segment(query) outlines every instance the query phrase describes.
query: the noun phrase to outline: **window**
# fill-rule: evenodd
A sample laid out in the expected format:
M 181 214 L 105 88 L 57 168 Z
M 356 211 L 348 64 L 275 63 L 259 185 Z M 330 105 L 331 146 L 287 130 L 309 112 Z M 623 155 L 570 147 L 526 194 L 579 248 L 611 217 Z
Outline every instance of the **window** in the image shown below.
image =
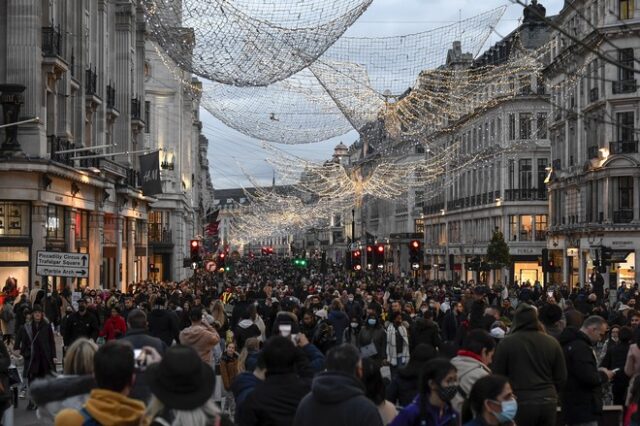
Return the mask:
M 625 177 L 618 177 L 618 210 L 631 210 L 633 207 L 633 177 L 629 176 Z
M 547 113 L 543 112 L 537 114 L 537 138 L 540 139 L 546 139 L 548 134 L 547 133 Z
M 547 174 L 548 160 L 547 158 L 539 158 L 537 161 L 537 188 L 539 193 L 546 192 L 546 186 L 545 182 Z
M 12 202 L 0 202 L 0 237 L 25 236 L 30 235 L 30 206 L 28 203 Z
M 531 138 L 531 129 L 532 113 L 520 113 L 519 117 L 520 139 L 527 140 Z
M 148 236 L 149 242 L 171 242 L 170 214 L 169 211 L 149 211 Z
M 547 224 L 548 220 L 547 215 L 535 215 L 535 241 L 545 241 L 546 237 Z
M 515 160 L 509 160 L 508 171 L 508 189 L 514 189 L 515 177 Z
M 89 218 L 88 212 L 80 210 L 76 212 L 75 222 L 75 238 L 78 245 L 85 245 L 88 240 Z
M 145 120 L 145 133 L 150 133 L 151 124 L 150 120 L 151 110 L 151 102 L 149 101 L 145 101 L 144 122 Z
M 532 189 L 532 159 L 520 159 L 519 162 L 519 187 L 522 191 L 522 189 Z
M 518 216 L 514 215 L 510 215 L 509 218 L 509 240 L 512 241 L 517 241 L 518 239 Z
M 46 225 L 47 237 L 49 239 L 55 239 L 64 240 L 64 207 L 49 204 L 47 208 L 47 221 Z
M 532 229 L 532 216 L 528 215 L 520 215 L 520 222 L 521 225 L 520 230 L 520 241 L 531 241 L 533 236 Z
M 634 15 L 634 0 L 619 0 L 619 19 L 624 20 L 628 19 L 632 19 Z
M 509 140 L 515 140 L 516 136 L 516 123 L 515 114 L 509 114 L 508 119 L 508 125 L 509 129 L 508 130 L 509 132 L 508 137 L 509 135 Z
M 618 52 L 620 67 L 618 68 L 619 76 L 619 81 L 629 81 L 634 79 L 634 52 L 633 48 L 626 48 L 624 49 L 620 49 Z
M 617 137 L 617 141 L 622 142 L 629 142 L 634 140 L 634 136 L 635 132 L 634 127 L 634 112 L 620 112 L 616 114 Z

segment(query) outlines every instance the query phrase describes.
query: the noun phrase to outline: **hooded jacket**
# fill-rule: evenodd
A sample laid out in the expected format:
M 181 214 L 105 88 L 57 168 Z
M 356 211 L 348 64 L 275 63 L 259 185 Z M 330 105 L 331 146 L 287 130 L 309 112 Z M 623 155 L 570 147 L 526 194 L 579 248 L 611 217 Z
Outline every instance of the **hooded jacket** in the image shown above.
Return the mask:
M 591 341 L 588 336 L 575 327 L 566 327 L 559 339 L 563 347 L 568 374 L 566 386 L 562 396 L 562 405 L 565 421 L 571 424 L 585 423 L 597 420 L 602 413 L 603 406 L 602 395 L 602 384 L 608 381 L 606 374 L 599 371 L 597 362 Z
M 301 402 L 295 415 L 294 426 L 315 426 L 327 425 L 338 426 L 345 425 L 382 426 L 382 419 L 376 406 L 365 395 L 363 386 L 356 377 L 343 373 L 331 371 L 319 374 L 313 381 L 311 391 Z
M 242 319 L 238 324 L 233 331 L 236 339 L 237 345 L 237 349 L 240 350 L 244 347 L 246 340 L 252 337 L 261 337 L 261 332 L 258 326 L 254 322 L 249 319 Z
M 493 373 L 507 376 L 520 403 L 535 402 L 557 402 L 558 390 L 562 388 L 567 379 L 567 372 L 562 349 L 557 340 L 541 331 L 541 325 L 538 320 L 537 313 L 534 308 L 526 304 L 520 304 L 515 313 L 512 329 L 498 346 L 493 359 Z
M 81 409 L 87 400 L 92 389 L 96 386 L 94 378 L 90 375 L 80 376 L 72 375 L 54 377 L 52 378 L 39 379 L 30 384 L 30 393 L 35 403 L 39 406 L 38 413 L 40 417 L 52 423 L 58 412 L 66 408 Z
M 162 340 L 167 346 L 171 346 L 174 339 L 179 343 L 179 321 L 178 317 L 174 312 L 164 309 L 154 308 L 150 313 L 148 317 L 148 326 L 149 334 Z
M 470 393 L 473 386 L 478 379 L 491 374 L 491 370 L 485 364 L 471 356 L 459 354 L 450 361 L 456 367 L 460 391 L 456 395 L 452 401 L 452 406 L 458 413 L 462 413 L 462 405 Z
M 204 325 L 204 321 L 203 323 L 191 326 L 185 329 L 180 332 L 180 343 L 193 348 L 207 365 L 212 365 L 212 351 L 214 346 L 219 343 L 220 339 L 219 335 L 212 327 Z
M 128 398 L 122 394 L 102 389 L 96 389 L 91 392 L 90 396 L 85 405 L 87 412 L 92 416 L 95 421 L 104 426 L 136 426 L 140 424 L 144 414 L 145 406 L 142 402 Z M 55 426 L 81 426 L 85 423 L 85 418 L 78 410 L 70 409 L 64 409 L 55 417 Z

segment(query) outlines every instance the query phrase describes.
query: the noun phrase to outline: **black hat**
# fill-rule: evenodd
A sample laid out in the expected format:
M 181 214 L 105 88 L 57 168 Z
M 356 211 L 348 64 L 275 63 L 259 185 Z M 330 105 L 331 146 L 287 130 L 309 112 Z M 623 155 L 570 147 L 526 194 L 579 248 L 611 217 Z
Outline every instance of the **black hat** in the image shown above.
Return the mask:
M 208 400 L 212 397 L 215 384 L 215 377 L 214 370 L 208 365 L 204 363 L 193 348 L 181 345 L 169 347 L 160 362 L 149 366 L 146 371 L 150 390 L 167 408 L 179 410 L 192 410 L 202 406 Z
M 42 306 L 38 304 L 34 304 L 32 310 L 32 312 L 43 312 Z

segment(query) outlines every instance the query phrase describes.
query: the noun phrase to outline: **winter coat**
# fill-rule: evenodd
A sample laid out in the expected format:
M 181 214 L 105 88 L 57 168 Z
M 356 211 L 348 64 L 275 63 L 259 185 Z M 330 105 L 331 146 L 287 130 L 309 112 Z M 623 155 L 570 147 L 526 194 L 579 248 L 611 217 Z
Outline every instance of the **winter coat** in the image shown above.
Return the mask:
M 310 380 L 302 379 L 296 374 L 292 372 L 281 374 L 271 374 L 267 373 L 266 380 L 257 384 L 254 389 L 246 398 L 239 413 L 238 420 L 238 426 L 288 426 L 292 425 L 297 408 L 301 400 L 310 391 Z
M 403 324 L 396 328 L 392 322 L 387 328 L 387 347 L 386 349 L 387 359 L 392 366 L 397 366 L 399 357 L 401 357 L 404 365 L 409 361 L 410 354 L 409 347 L 409 340 L 407 331 Z M 398 333 L 402 341 L 402 351 L 398 353 L 398 349 L 396 341 Z
M 430 426 L 459 426 L 459 414 L 449 405 L 445 406 L 442 415 L 440 413 L 440 408 L 433 406 L 427 402 L 426 407 L 426 419 L 420 418 L 421 412 L 420 406 L 421 402 L 418 396 L 416 397 L 413 402 L 402 410 L 400 412 L 396 418 L 390 423 L 390 426 L 421 426 L 422 424 Z M 425 423 L 420 423 L 424 420 L 427 422 Z
M 225 353 L 222 357 L 220 363 L 220 373 L 222 377 L 224 388 L 225 390 L 230 391 L 231 385 L 235 378 L 239 374 L 238 367 L 239 369 L 238 359 L 237 355 L 230 357 Z
M 371 327 L 367 325 L 361 329 L 357 339 L 357 346 L 359 349 L 372 343 L 373 343 L 378 353 L 370 358 L 381 363 L 386 358 L 387 334 L 381 326 L 377 326 Z
M 153 309 L 148 316 L 148 327 L 150 335 L 163 341 L 167 346 L 171 346 L 174 340 L 179 343 L 179 334 L 180 332 L 178 316 L 174 312 L 164 309 Z
M 451 363 L 456 367 L 457 371 L 458 381 L 461 392 L 458 392 L 452 401 L 453 408 L 459 413 L 461 413 L 463 403 L 470 393 L 474 383 L 479 379 L 483 377 L 491 374 L 491 370 L 484 364 L 480 361 L 470 356 L 459 355 L 451 359 Z
M 99 326 L 96 317 L 87 310 L 83 315 L 78 312 L 72 313 L 66 317 L 64 324 L 64 328 L 62 332 L 65 346 L 69 346 L 76 340 L 81 337 L 84 337 L 95 340 L 98 336 L 99 330 Z
M 29 380 L 46 376 L 56 369 L 52 360 L 56 357 L 56 350 L 54 336 L 49 322 L 44 318 L 37 323 L 33 321 L 23 326 L 24 330 L 23 336 L 19 344 L 20 351 L 25 360 L 25 365 Z
M 410 350 L 412 350 L 419 344 L 423 343 L 428 344 L 436 348 L 440 348 L 441 344 L 440 333 L 438 325 L 433 320 L 420 318 L 412 323 L 409 329 L 409 334 Z
M 346 314 L 346 313 L 340 310 L 331 310 L 328 315 L 327 322 L 333 327 L 336 340 L 336 345 L 340 345 L 343 341 L 344 333 L 345 329 L 349 327 L 350 323 L 350 318 Z
M 508 376 L 519 403 L 526 403 L 532 401 L 540 401 L 557 402 L 558 390 L 563 388 L 567 378 L 566 366 L 562 348 L 557 340 L 541 331 L 536 312 L 530 305 L 520 304 L 514 316 L 514 321 L 510 333 L 499 344 L 494 355 L 492 368 L 493 373 Z
M 13 335 L 15 332 L 15 325 L 16 323 L 15 314 L 13 310 L 13 306 L 9 303 L 5 303 L 0 311 L 0 318 L 1 330 L 3 335 Z
M 338 426 L 345 425 L 382 426 L 382 419 L 377 407 L 366 397 L 363 385 L 356 377 L 343 373 L 330 371 L 317 375 L 313 381 L 311 391 L 301 402 L 296 412 L 294 426 L 317 426 L 327 425 Z
M 126 331 L 126 324 L 124 318 L 119 315 L 114 316 L 116 317 L 111 316 L 105 321 L 104 326 L 99 336 L 105 337 L 107 341 L 114 340 L 121 337 L 125 335 Z
M 599 371 L 591 340 L 581 331 L 574 327 L 566 327 L 560 337 L 560 342 L 564 351 L 568 375 L 566 386 L 562 395 L 562 405 L 565 421 L 570 424 L 576 424 L 596 421 L 603 412 L 602 385 L 608 381 L 606 374 Z
M 237 349 L 240 350 L 244 347 L 246 340 L 252 337 L 257 337 L 261 336 L 261 332 L 258 326 L 249 319 L 242 319 L 238 324 L 233 331 L 237 344 Z
M 386 399 L 395 404 L 404 407 L 410 404 L 419 392 L 418 388 L 419 384 L 419 372 L 411 368 L 404 367 L 404 368 L 399 369 L 396 375 L 386 389 Z
M 30 394 L 34 401 L 39 407 L 38 412 L 39 416 L 50 423 L 52 423 L 56 415 L 62 410 L 66 408 L 80 410 L 87 400 L 92 389 L 96 387 L 95 379 L 90 375 L 82 376 L 70 375 L 51 378 L 39 379 L 33 382 L 30 386 Z
M 236 407 L 234 420 L 238 424 L 239 418 L 240 408 L 250 393 L 254 390 L 258 383 L 261 383 L 261 380 L 251 372 L 246 371 L 239 374 L 231 384 L 231 390 L 234 396 Z
M 204 325 L 204 321 L 200 324 L 191 326 L 180 332 L 179 339 L 181 344 L 192 347 L 198 353 L 202 360 L 204 362 L 208 365 L 212 365 L 212 353 L 213 347 L 219 343 L 220 339 L 219 335 L 212 327 Z
M 144 403 L 127 397 L 119 393 L 103 389 L 95 389 L 91 391 L 90 396 L 85 405 L 87 411 L 98 424 L 107 425 L 130 426 L 138 426 L 142 420 L 145 409 Z M 64 409 L 56 417 L 55 426 L 80 426 L 85 424 L 85 419 L 81 413 L 77 410 L 71 409 Z
M 119 340 L 123 341 L 127 341 L 132 345 L 134 349 L 142 349 L 142 347 L 147 346 L 152 347 L 157 350 L 160 355 L 163 355 L 167 348 L 166 344 L 160 339 L 155 337 L 150 336 L 149 331 L 142 329 L 131 329 L 133 328 L 127 330 L 126 335 Z

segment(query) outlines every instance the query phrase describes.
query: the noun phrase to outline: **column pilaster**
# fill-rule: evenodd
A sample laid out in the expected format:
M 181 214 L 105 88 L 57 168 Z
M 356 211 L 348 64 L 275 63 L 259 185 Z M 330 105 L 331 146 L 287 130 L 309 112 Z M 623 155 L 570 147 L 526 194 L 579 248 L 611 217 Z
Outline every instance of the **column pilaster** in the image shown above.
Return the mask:
M 100 268 L 103 258 L 104 217 L 104 212 L 91 212 L 89 219 L 89 253 L 90 257 L 89 272 L 89 281 L 88 285 L 92 288 L 96 288 L 105 284 L 101 282 L 102 278 L 100 275 Z

